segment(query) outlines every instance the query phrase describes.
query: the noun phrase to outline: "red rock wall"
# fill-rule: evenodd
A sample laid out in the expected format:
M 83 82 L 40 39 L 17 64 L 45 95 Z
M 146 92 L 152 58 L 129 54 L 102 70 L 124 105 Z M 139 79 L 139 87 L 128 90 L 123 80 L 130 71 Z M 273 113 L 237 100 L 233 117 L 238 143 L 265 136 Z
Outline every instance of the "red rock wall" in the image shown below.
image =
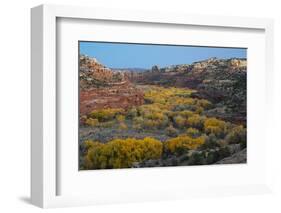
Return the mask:
M 138 89 L 131 86 L 115 86 L 108 88 L 85 90 L 80 91 L 80 116 L 86 115 L 92 111 L 97 109 L 114 108 L 121 108 L 126 109 L 143 104 L 144 100 L 143 93 Z

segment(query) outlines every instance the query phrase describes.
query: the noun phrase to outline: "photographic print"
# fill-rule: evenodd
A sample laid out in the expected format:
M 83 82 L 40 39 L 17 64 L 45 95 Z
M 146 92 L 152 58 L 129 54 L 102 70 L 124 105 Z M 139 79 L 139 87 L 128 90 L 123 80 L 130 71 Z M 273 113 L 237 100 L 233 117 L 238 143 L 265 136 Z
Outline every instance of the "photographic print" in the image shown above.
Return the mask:
M 84 41 L 79 41 L 79 138 L 79 170 L 134 168 L 203 165 L 226 164 L 238 164 L 247 162 L 247 106 L 247 49 L 245 48 L 149 44 Z

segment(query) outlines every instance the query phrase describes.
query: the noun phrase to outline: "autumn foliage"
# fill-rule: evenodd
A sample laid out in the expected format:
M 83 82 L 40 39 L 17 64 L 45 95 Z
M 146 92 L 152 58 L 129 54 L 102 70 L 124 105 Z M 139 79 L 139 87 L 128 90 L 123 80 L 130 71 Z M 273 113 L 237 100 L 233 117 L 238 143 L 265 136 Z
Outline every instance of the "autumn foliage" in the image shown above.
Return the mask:
M 121 139 L 116 139 L 109 142 L 105 144 L 97 142 L 91 141 L 87 141 L 88 150 L 84 160 L 86 169 L 94 169 L 117 168 L 127 168 L 131 167 L 134 162 L 141 162 L 145 160 L 152 159 L 157 159 L 161 157 L 163 149 L 162 143 L 155 139 L 147 137 L 141 140 L 133 138 Z
M 165 144 L 166 149 L 172 153 L 176 153 L 181 154 L 186 151 L 192 149 L 196 149 L 202 145 L 204 144 L 206 138 L 203 136 L 197 138 L 193 138 L 189 136 L 185 135 L 183 135 L 175 138 L 173 138 L 167 141 Z
M 162 159 L 168 156 L 179 156 L 190 151 L 213 150 L 206 159 L 197 153 L 192 154 L 193 158 L 192 164 L 199 164 L 203 162 L 213 162 L 223 155 L 215 149 L 227 150 L 226 146 L 233 144 L 240 144 L 242 148 L 246 148 L 246 129 L 242 126 L 236 125 L 226 121 L 213 117 L 208 117 L 205 113 L 212 105 L 211 101 L 190 97 L 194 90 L 173 87 L 167 88 L 155 86 L 150 86 L 144 93 L 145 104 L 128 109 L 112 108 L 95 110 L 90 113 L 84 118 L 86 126 L 97 130 L 105 129 L 112 130 L 123 133 L 130 131 L 141 133 L 144 137 L 135 138 L 134 135 L 130 137 L 114 137 L 107 141 L 97 140 L 86 140 L 82 142 L 83 157 L 81 169 L 88 169 L 130 168 L 136 163 L 141 163 L 150 160 Z M 157 139 L 152 136 L 155 132 L 159 132 L 165 135 L 164 139 Z

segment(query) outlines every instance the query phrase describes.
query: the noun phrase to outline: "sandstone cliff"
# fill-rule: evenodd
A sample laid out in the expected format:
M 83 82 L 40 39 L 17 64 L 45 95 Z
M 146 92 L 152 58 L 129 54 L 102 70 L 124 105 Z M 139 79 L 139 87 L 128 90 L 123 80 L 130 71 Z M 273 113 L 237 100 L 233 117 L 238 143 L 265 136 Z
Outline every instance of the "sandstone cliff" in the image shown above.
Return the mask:
M 80 116 L 82 116 L 92 111 L 92 110 L 108 108 L 121 108 L 126 109 L 132 106 L 135 106 L 143 104 L 143 93 L 132 84 L 130 82 L 124 72 L 118 71 L 113 71 L 100 63 L 94 58 L 92 58 L 82 55 L 80 58 L 80 68 L 79 72 L 80 76 Z

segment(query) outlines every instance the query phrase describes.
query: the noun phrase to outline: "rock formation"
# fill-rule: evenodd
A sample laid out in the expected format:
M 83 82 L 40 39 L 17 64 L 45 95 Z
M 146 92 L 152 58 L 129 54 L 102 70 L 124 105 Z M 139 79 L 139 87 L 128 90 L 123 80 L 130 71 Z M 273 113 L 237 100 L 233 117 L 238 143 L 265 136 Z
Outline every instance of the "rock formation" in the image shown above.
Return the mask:
M 237 58 L 225 59 L 211 58 L 209 59 L 200 61 L 189 64 L 176 65 L 160 68 L 160 71 L 156 72 L 152 70 L 144 72 L 131 74 L 128 78 L 132 81 L 138 84 L 144 84 L 166 86 L 185 87 L 194 89 L 198 91 L 197 95 L 193 93 L 194 97 L 207 99 L 213 103 L 218 105 L 218 109 L 208 112 L 210 116 L 218 117 L 236 123 L 246 124 L 246 94 L 247 60 L 243 58 Z M 226 106 L 227 108 L 223 109 L 219 106 Z
M 130 107 L 139 105 L 143 104 L 143 93 L 132 84 L 130 82 L 124 73 L 120 71 L 114 71 L 104 66 L 95 59 L 82 55 L 80 58 L 80 116 L 86 115 L 93 110 L 99 109 L 110 108 L 121 108 L 125 109 Z

